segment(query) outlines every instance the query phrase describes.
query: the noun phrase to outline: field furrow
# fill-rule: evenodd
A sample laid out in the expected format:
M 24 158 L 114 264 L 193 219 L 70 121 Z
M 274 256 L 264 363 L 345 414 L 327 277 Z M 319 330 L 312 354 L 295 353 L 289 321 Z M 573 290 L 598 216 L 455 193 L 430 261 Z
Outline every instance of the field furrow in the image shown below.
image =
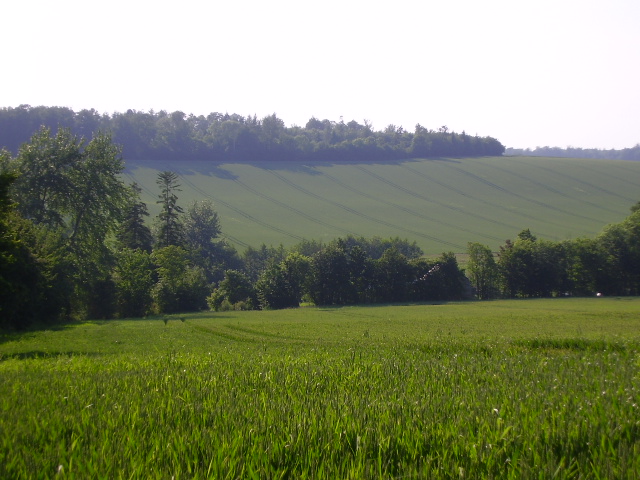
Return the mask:
M 473 231 L 467 228 L 463 225 L 456 225 L 416 211 L 394 202 L 388 201 L 383 198 L 365 192 L 343 182 L 337 178 L 323 171 L 323 175 L 336 184 L 351 192 L 374 202 L 384 204 L 400 210 L 414 217 L 436 224 L 450 228 L 496 241 L 502 240 L 501 238 L 493 236 L 487 232 L 483 232 Z
M 458 249 L 463 249 L 463 246 L 440 238 L 385 221 L 362 212 L 343 204 L 317 194 L 294 183 L 276 172 L 270 171 L 269 173 L 277 177 L 292 188 L 315 199 L 333 206 L 370 222 L 385 226 L 395 231 L 407 233 L 413 237 L 417 237 L 434 241 L 444 246 L 452 247 Z

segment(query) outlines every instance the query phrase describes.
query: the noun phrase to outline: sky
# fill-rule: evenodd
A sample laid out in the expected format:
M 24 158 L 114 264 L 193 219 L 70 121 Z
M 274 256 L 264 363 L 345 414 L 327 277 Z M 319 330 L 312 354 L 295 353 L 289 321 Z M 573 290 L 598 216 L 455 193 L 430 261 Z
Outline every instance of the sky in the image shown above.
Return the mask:
M 0 107 L 16 107 L 22 104 L 69 107 L 76 111 L 93 108 L 102 113 L 159 110 L 197 115 L 218 112 L 263 117 L 275 113 L 288 125 L 304 126 L 311 117 L 336 121 L 369 121 L 377 131 L 391 124 L 413 131 L 417 123 L 432 130 L 446 125 L 450 130 L 498 138 L 507 147 L 521 148 L 547 146 L 594 148 L 625 148 L 640 144 L 640 0 L 366 0 L 325 0 L 318 2 L 299 0 L 154 0 L 22 0 L 1 2 L 0 11 Z

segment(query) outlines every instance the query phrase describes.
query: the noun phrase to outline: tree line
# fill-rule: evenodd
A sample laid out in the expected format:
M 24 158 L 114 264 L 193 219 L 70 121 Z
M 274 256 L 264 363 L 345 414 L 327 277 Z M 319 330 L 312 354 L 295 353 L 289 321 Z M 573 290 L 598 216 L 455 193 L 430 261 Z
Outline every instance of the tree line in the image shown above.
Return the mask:
M 640 161 L 640 144 L 636 144 L 634 147 L 621 149 L 585 149 L 577 147 L 568 147 L 564 148 L 544 146 L 533 149 L 529 148 L 524 149 L 508 148 L 505 150 L 506 155 L 515 156 L 531 156 L 554 157 L 579 158 L 607 159 L 616 160 L 629 160 Z
M 488 246 L 477 243 L 469 243 L 467 252 L 469 257 L 466 272 L 479 299 L 505 298 L 524 298 L 574 296 L 613 295 L 621 296 L 640 295 L 640 201 L 631 208 L 631 214 L 621 223 L 606 226 L 596 238 L 582 238 L 557 242 L 540 240 L 527 229 L 520 232 L 514 242 L 508 239 L 495 255 Z
M 413 133 L 392 124 L 377 132 L 369 122 L 319 120 L 313 116 L 304 126 L 288 126 L 274 114 L 261 118 L 224 113 L 211 113 L 205 116 L 188 115 L 180 111 L 145 112 L 130 110 L 123 113 L 102 114 L 93 109 L 76 112 L 69 108 L 20 105 L 16 108 L 8 107 L 0 109 L 0 144 L 14 154 L 42 125 L 55 132 L 60 128 L 67 128 L 75 135 L 89 139 L 97 131 L 108 132 L 116 144 L 122 145 L 124 157 L 131 160 L 181 161 L 185 160 L 236 161 L 254 162 L 267 160 L 324 162 L 345 161 L 381 161 L 414 157 L 473 156 L 502 155 L 505 147 L 495 138 L 452 132 L 445 125 L 432 129 L 417 124 Z

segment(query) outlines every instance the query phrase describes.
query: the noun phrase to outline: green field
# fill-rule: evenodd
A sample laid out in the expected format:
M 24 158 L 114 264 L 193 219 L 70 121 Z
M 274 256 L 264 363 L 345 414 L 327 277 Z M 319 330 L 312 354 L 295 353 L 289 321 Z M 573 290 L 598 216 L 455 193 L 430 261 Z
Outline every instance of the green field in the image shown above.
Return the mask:
M 148 203 L 152 214 L 157 213 L 156 200 L 159 192 L 155 180 L 159 170 L 172 170 L 180 174 L 180 203 L 185 207 L 191 200 L 206 199 L 213 200 L 221 218 L 223 234 L 241 250 L 248 245 L 257 247 L 262 244 L 291 246 L 302 239 L 327 241 L 350 234 L 367 237 L 400 237 L 415 241 L 428 254 L 439 254 L 445 251 L 464 252 L 468 241 L 479 242 L 496 250 L 507 239 L 513 239 L 522 229 L 529 228 L 537 237 L 556 241 L 597 235 L 605 225 L 620 222 L 630 213 L 630 207 L 640 199 L 640 162 L 561 158 L 519 157 L 488 157 L 464 159 L 417 160 L 368 164 L 351 163 L 306 165 L 298 163 L 221 164 L 206 162 L 138 162 L 127 165 L 126 179 L 137 181 L 143 188 L 143 200 Z
M 429 305 L 297 309 L 293 310 L 188 314 L 141 320 L 120 320 L 72 324 L 55 329 L 0 337 L 0 478 L 546 478 L 639 478 L 640 466 L 640 298 L 594 298 L 475 302 Z

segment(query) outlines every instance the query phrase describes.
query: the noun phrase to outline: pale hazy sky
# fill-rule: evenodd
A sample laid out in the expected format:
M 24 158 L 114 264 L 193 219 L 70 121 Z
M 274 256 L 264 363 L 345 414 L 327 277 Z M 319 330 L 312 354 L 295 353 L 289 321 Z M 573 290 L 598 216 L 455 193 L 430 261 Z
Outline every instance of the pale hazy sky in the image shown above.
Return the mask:
M 377 131 L 392 123 L 413 131 L 416 123 L 435 129 L 443 125 L 461 133 L 493 136 L 509 147 L 562 146 L 624 148 L 640 143 L 640 0 L 423 0 L 327 0 L 310 2 L 302 0 L 181 0 L 172 2 L 139 0 L 6 0 L 0 7 L 0 38 L 2 65 L 0 73 L 0 107 L 15 107 L 21 104 L 89 108 L 108 113 L 149 109 L 201 114 L 224 112 L 262 117 L 275 113 L 288 124 L 304 125 L 311 116 L 333 120 L 369 120 Z

